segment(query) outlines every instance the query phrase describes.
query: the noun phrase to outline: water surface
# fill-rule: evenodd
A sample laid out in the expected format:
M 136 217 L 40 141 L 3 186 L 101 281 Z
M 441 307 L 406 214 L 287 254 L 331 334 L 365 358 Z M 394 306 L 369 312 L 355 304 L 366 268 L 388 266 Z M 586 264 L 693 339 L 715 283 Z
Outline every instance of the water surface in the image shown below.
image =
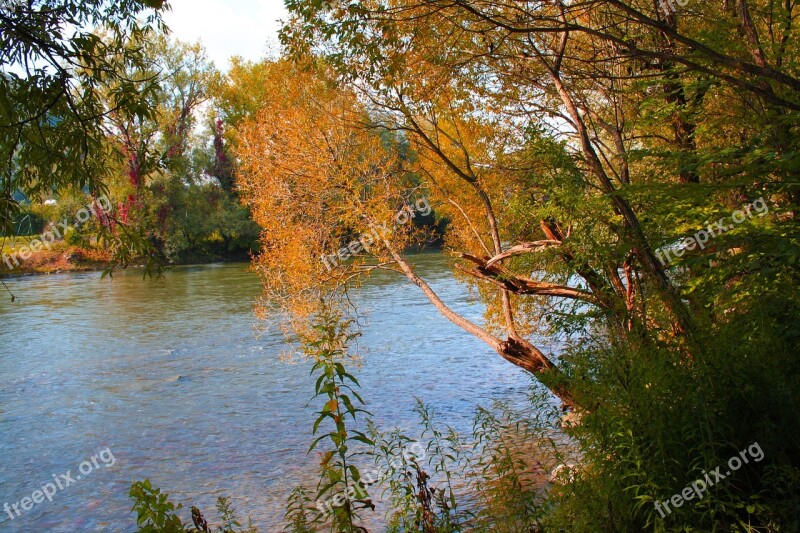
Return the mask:
M 314 480 L 317 455 L 306 455 L 315 406 L 306 407 L 314 390 L 308 364 L 288 364 L 278 359 L 287 346 L 277 332 L 256 336 L 253 304 L 260 291 L 259 280 L 242 264 L 179 267 L 158 281 L 144 281 L 139 271 L 121 272 L 101 281 L 99 273 L 62 274 L 5 281 L 20 300 L 0 299 L 0 499 L 12 505 L 69 469 L 74 479 L 82 461 L 109 447 L 115 464 L 98 468 L 13 520 L 0 511 L 0 531 L 135 531 L 128 491 L 133 480 L 148 478 L 179 501 L 198 506 L 211 516 L 217 495 L 230 496 L 239 512 L 267 532 L 280 530 L 286 496 L 299 482 Z M 393 274 L 383 272 L 360 289 L 357 299 L 368 320 L 358 347 L 366 354 L 363 367 L 357 370 L 364 397 L 381 427 L 413 425 L 414 394 L 435 406 L 443 422 L 468 431 L 476 404 L 487 405 L 493 397 L 523 397 L 529 381 L 525 374 L 504 361 L 484 345 L 441 317 L 415 286 Z M 415 255 L 420 270 L 447 302 L 467 317 L 480 322 L 483 308 L 468 300 L 465 288 L 454 282 L 440 254 Z

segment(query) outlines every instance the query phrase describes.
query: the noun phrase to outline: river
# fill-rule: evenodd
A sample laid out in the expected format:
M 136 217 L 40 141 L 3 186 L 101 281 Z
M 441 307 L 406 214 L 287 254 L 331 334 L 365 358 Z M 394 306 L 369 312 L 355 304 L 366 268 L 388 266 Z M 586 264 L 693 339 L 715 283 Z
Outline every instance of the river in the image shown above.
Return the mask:
M 319 458 L 307 454 L 313 417 L 313 383 L 308 362 L 289 364 L 278 357 L 287 348 L 279 332 L 255 333 L 262 326 L 254 316 L 253 304 L 260 291 L 259 280 L 243 263 L 176 267 L 159 280 L 144 280 L 139 271 L 122 271 L 102 280 L 99 273 L 62 274 L 5 280 L 19 300 L 12 303 L 7 292 L 0 299 L 0 494 L 0 504 L 14 505 L 56 479 L 64 487 L 28 510 L 0 512 L 0 531 L 21 532 L 136 531 L 128 493 L 132 481 L 147 478 L 185 505 L 198 505 L 213 523 L 216 496 L 229 496 L 242 517 L 250 517 L 263 533 L 280 530 L 286 496 L 298 483 L 313 480 Z M 475 407 L 497 397 L 524 398 L 529 377 L 438 314 L 416 287 L 394 274 L 380 272 L 358 291 L 356 301 L 367 317 L 358 347 L 364 356 L 363 367 L 355 369 L 368 407 L 381 427 L 414 425 L 414 395 L 434 406 L 442 422 L 468 432 Z M 454 281 L 441 254 L 414 255 L 421 272 L 446 301 L 464 315 L 480 322 L 483 308 L 470 300 L 465 287 Z M 71 482 L 62 478 L 70 470 Z

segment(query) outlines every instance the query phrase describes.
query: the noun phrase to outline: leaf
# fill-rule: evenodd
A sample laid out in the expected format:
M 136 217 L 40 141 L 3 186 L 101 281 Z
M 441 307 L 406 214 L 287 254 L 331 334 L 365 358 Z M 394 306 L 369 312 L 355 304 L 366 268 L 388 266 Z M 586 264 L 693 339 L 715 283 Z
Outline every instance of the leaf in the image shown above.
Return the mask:
M 351 439 L 362 442 L 370 446 L 374 446 L 375 442 L 362 433 L 356 431 L 355 433 L 354 431 L 355 436 Z
M 337 412 L 339 406 L 338 401 L 334 398 L 327 402 L 323 408 L 323 412 Z
M 315 449 L 319 442 L 329 436 L 329 434 L 324 434 L 326 435 L 322 435 L 314 440 L 310 446 L 307 452 L 308 453 L 309 453 Z

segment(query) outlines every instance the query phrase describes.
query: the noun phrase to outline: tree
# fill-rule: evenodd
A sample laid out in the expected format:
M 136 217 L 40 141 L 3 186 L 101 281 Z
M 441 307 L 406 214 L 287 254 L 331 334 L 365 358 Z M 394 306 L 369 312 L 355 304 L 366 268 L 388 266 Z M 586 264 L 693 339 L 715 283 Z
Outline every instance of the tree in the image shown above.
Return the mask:
M 168 171 L 183 178 L 189 171 L 189 145 L 199 108 L 207 99 L 208 85 L 214 71 L 201 46 L 172 41 L 163 35 L 143 45 L 143 52 L 149 60 L 144 68 L 135 65 L 127 75 L 131 79 L 145 80 L 139 88 L 141 94 L 146 92 L 145 85 L 153 85 L 146 104 L 150 112 L 145 114 L 127 109 L 115 109 L 108 113 L 108 130 L 114 149 L 124 155 L 124 172 L 130 184 L 128 198 L 120 206 L 125 223 L 132 207 L 142 207 L 142 191 L 155 177 Z M 107 96 L 110 101 L 113 97 L 113 90 Z
M 726 199 L 729 208 L 768 192 L 781 208 L 792 209 L 798 191 L 783 168 L 765 162 L 760 170 L 774 175 L 773 187 L 753 183 L 746 156 L 719 173 L 714 153 L 727 137 L 698 138 L 698 123 L 708 123 L 716 100 L 744 114 L 741 103 L 756 98 L 763 106 L 748 141 L 763 127 L 781 142 L 755 143 L 794 160 L 796 136 L 789 125 L 795 116 L 794 91 L 794 33 L 789 29 L 772 62 L 783 71 L 738 57 L 752 47 L 748 17 L 729 22 L 742 30 L 742 40 L 731 42 L 725 30 L 709 33 L 703 18 L 688 12 L 680 34 L 674 15 L 666 21 L 651 20 L 628 5 L 612 1 L 584 5 L 397 1 L 345 3 L 292 2 L 288 5 L 296 17 L 284 31 L 284 41 L 291 52 L 302 57 L 317 49 L 372 103 L 392 115 L 383 127 L 407 132 L 419 153 L 422 170 L 439 196 L 438 210 L 455 204 L 453 231 L 461 238 L 451 239 L 472 267 L 467 269 L 504 322 L 507 338 L 501 347 L 515 362 L 548 380 L 553 363 L 515 332 L 528 330 L 541 315 L 524 302 L 533 298 L 550 306 L 554 301 L 577 300 L 601 314 L 610 330 L 648 344 L 668 333 L 688 360 L 702 352 L 694 337 L 701 317 L 692 312 L 704 306 L 679 286 L 655 252 L 660 246 L 674 243 L 698 217 L 723 212 L 715 203 Z M 652 208 L 658 200 L 677 196 L 690 203 L 684 214 Z M 684 192 L 682 187 L 703 181 L 712 187 L 710 196 Z M 718 124 L 725 129 L 743 121 L 740 114 Z M 535 216 L 537 223 L 522 230 L 523 218 Z M 725 194 L 730 186 L 742 187 L 735 197 Z M 544 273 L 540 280 L 529 277 L 531 270 Z
M 560 492 L 564 522 L 579 530 L 642 530 L 661 520 L 645 503 L 675 493 L 674 472 L 687 472 L 685 482 L 724 461 L 749 442 L 769 442 L 775 462 L 710 504 L 708 513 L 690 511 L 664 519 L 673 528 L 725 529 L 797 524 L 797 510 L 788 494 L 771 488 L 797 474 L 798 438 L 780 428 L 794 427 L 800 405 L 794 400 L 800 371 L 796 355 L 798 306 L 798 183 L 797 30 L 791 22 L 797 6 L 764 2 L 672 7 L 665 16 L 657 2 L 550 2 L 369 0 L 354 2 L 291 1 L 292 19 L 283 32 L 284 45 L 299 60 L 322 57 L 338 75 L 334 78 L 372 110 L 370 128 L 406 134 L 417 154 L 418 168 L 436 211 L 451 218 L 446 243 L 460 259 L 454 273 L 472 285 L 487 305 L 487 320 L 480 326 L 453 318 L 400 256 L 391 260 L 449 319 L 485 340 L 510 361 L 529 370 L 559 398 L 583 412 L 585 426 L 571 431 L 581 444 L 587 466 L 571 487 Z M 542 343 L 561 346 L 558 355 L 542 357 Z M 769 495 L 764 508 L 753 508 L 751 494 Z
M 454 312 L 414 271 L 402 254 L 411 243 L 424 244 L 427 235 L 408 222 L 426 205 L 428 191 L 415 188 L 411 164 L 398 155 L 398 150 L 386 145 L 377 131 L 371 130 L 372 121 L 354 94 L 331 84 L 323 75 L 306 72 L 284 62 L 275 66 L 264 108 L 240 128 L 238 156 L 241 160 L 239 185 L 242 196 L 253 208 L 254 219 L 266 229 L 259 263 L 267 290 L 266 301 L 304 320 L 319 296 L 330 296 L 349 282 L 375 269 L 393 269 L 415 282 L 446 317 L 489 344 L 504 357 L 540 375 L 558 373 L 551 361 L 521 336 L 513 323 L 505 341 Z M 482 222 L 465 213 L 480 213 L 488 196 L 480 191 L 474 198 L 468 198 L 478 184 L 467 184 L 462 205 L 455 201 L 457 213 L 466 215 L 468 224 L 455 231 L 484 231 L 490 239 L 479 244 L 494 246 L 492 236 L 500 237 L 491 219 Z M 590 295 L 555 284 L 545 284 L 549 290 L 566 292 L 578 299 L 588 299 Z M 345 265 L 348 256 L 358 256 L 361 249 L 377 259 L 369 264 L 365 256 Z M 571 401 L 568 391 L 550 377 L 553 388 L 567 401 Z M 504 311 L 511 312 L 509 292 L 502 289 Z M 479 130 L 479 121 L 472 121 L 478 136 L 494 132 L 489 127 Z M 289 86 L 279 81 L 291 78 L 298 83 Z M 520 355 L 527 349 L 529 360 Z M 422 170 L 431 173 L 423 161 Z
M 110 161 L 119 155 L 108 151 L 105 141 L 107 117 L 111 111 L 123 111 L 144 117 L 154 112 L 147 99 L 157 86 L 148 79 L 131 79 L 126 75 L 132 67 L 145 67 L 149 62 L 141 44 L 162 29 L 161 12 L 166 6 L 161 0 L 76 1 L 72 0 L 42 1 L 9 2 L 0 12 L 0 64 L 4 73 L 0 77 L 0 159 L 2 163 L 2 183 L 0 221 L 7 233 L 20 206 L 13 195 L 19 191 L 28 198 L 35 199 L 69 187 L 87 188 L 93 195 L 99 196 L 104 188 Z
M 150 61 L 146 71 L 136 71 L 129 73 L 130 78 L 155 80 L 159 88 L 151 94 L 149 105 L 155 112 L 145 117 L 120 111 L 110 113 L 108 119 L 110 140 L 126 157 L 118 171 L 119 177 L 113 182 L 122 222 L 136 228 L 170 262 L 227 255 L 248 250 L 257 235 L 257 229 L 250 219 L 247 209 L 240 204 L 231 188 L 230 164 L 224 165 L 219 157 L 227 157 L 221 142 L 219 126 L 207 132 L 197 129 L 197 120 L 203 106 L 209 100 L 211 81 L 218 76 L 200 44 L 187 44 L 161 37 L 150 41 L 145 45 L 145 52 Z

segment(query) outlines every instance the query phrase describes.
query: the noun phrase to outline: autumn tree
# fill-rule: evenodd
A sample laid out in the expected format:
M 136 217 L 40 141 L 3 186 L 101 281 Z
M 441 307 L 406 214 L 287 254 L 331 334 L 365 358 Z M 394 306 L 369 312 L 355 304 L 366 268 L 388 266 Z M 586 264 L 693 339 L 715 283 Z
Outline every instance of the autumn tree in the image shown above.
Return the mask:
M 487 3 L 483 12 L 473 6 L 401 3 L 389 7 L 365 3 L 343 7 L 297 3 L 298 21 L 286 29 L 285 42 L 296 53 L 303 54 L 303 34 L 337 38 L 330 51 L 333 63 L 371 103 L 388 115 L 381 127 L 409 135 L 417 150 L 420 168 L 438 201 L 437 209 L 455 222 L 447 239 L 472 266 L 462 266 L 476 281 L 490 306 L 490 321 L 484 329 L 452 319 L 486 341 L 507 358 L 552 383 L 560 397 L 571 400 L 553 362 L 520 333 L 535 330 L 548 307 L 574 301 L 605 315 L 612 330 L 646 344 L 654 339 L 670 338 L 690 360 L 701 350 L 694 338 L 696 326 L 687 294 L 681 294 L 655 249 L 680 237 L 680 231 L 666 231 L 641 220 L 653 199 L 640 196 L 639 184 L 670 185 L 670 180 L 651 179 L 652 173 L 674 174 L 679 185 L 700 181 L 696 162 L 714 150 L 698 148 L 694 132 L 708 92 L 714 88 L 702 69 L 677 78 L 673 67 L 643 62 L 639 56 L 622 55 L 610 29 L 598 37 L 591 26 L 606 15 L 546 7 L 526 11 L 515 4 Z M 715 210 L 708 203 L 696 202 L 682 223 Z M 572 181 L 555 206 L 546 200 L 568 175 Z M 520 234 L 521 218 L 541 212 L 537 223 Z M 719 99 L 735 91 L 753 92 L 736 84 L 719 87 Z M 662 100 L 649 98 L 644 81 L 663 90 Z M 537 113 L 548 120 L 532 128 L 523 120 Z M 765 104 L 785 110 L 791 106 L 765 98 Z M 719 54 L 710 54 L 714 68 L 723 68 Z M 522 29 L 507 22 L 514 17 L 529 24 Z M 668 129 L 653 121 L 660 114 L 667 117 Z M 642 111 L 628 103 L 644 100 L 649 107 Z M 529 275 L 534 269 L 545 274 L 537 280 Z M 659 194 L 674 195 L 674 189 L 664 187 Z M 634 165 L 633 147 L 642 164 Z M 695 91 L 690 106 L 686 92 Z M 552 31 L 539 31 L 548 22 Z
M 267 304 L 289 312 L 299 326 L 315 308 L 319 298 L 327 296 L 326 285 L 340 287 L 349 280 L 377 268 L 389 268 L 394 262 L 391 256 L 409 243 L 411 224 L 399 227 L 394 220 L 398 211 L 414 201 L 414 193 L 403 186 L 409 176 L 401 159 L 386 146 L 380 137 L 366 127 L 369 117 L 353 92 L 333 85 L 316 73 L 298 68 L 285 60 L 270 66 L 271 76 L 263 88 L 265 104 L 253 117 L 244 121 L 237 132 L 237 155 L 240 160 L 238 187 L 243 199 L 252 206 L 254 219 L 264 228 L 262 253 L 258 260 L 258 268 L 264 278 Z M 349 264 L 337 253 L 353 239 L 352 255 L 358 256 L 360 248 L 379 258 L 378 263 L 367 263 L 362 257 Z
M 798 404 L 783 393 L 797 388 L 797 322 L 798 189 L 797 31 L 791 22 L 796 6 L 745 2 L 663 8 L 657 3 L 610 1 L 568 3 L 425 1 L 298 2 L 288 2 L 293 18 L 282 33 L 288 52 L 303 63 L 325 61 L 323 80 L 310 84 L 348 97 L 347 114 L 307 88 L 296 87 L 296 70 L 271 81 L 265 109 L 276 109 L 249 122 L 241 178 L 267 232 L 294 228 L 275 243 L 267 236 L 263 269 L 273 310 L 294 310 L 290 303 L 302 293 L 307 314 L 311 300 L 373 268 L 394 269 L 419 287 L 444 316 L 484 341 L 509 361 L 530 371 L 558 397 L 587 414 L 587 429 L 578 431 L 593 469 L 583 482 L 606 500 L 569 511 L 588 523 L 637 530 L 653 524 L 653 511 L 641 507 L 655 491 L 670 496 L 674 471 L 691 473 L 699 463 L 711 468 L 748 439 L 771 442 L 778 479 L 795 474 L 799 465 L 787 458 L 800 448 L 797 438 L 777 427 L 794 427 Z M 453 273 L 474 287 L 487 305 L 486 321 L 479 325 L 453 312 L 408 263 L 402 249 L 390 242 L 369 264 L 354 250 L 355 262 L 338 261 L 329 273 L 321 262 L 367 229 L 356 220 L 386 220 L 402 206 L 404 174 L 421 176 L 422 189 L 438 213 L 451 219 L 445 245 L 458 258 Z M 718 514 L 691 517 L 710 527 L 786 519 L 795 512 L 777 503 L 765 511 L 736 511 L 729 501 Z M 408 161 L 366 148 L 379 131 L 408 139 L 416 156 Z M 730 496 L 745 510 L 748 490 L 768 492 L 777 501 L 785 501 L 765 476 L 754 475 L 745 489 Z M 386 184 L 382 190 L 359 187 L 375 174 Z M 769 398 L 775 408 L 745 408 L 757 397 Z M 542 343 L 561 345 L 560 354 L 545 354 Z M 287 203 L 309 190 L 309 202 Z M 674 452 L 685 443 L 693 450 L 689 455 Z M 314 176 L 305 188 L 292 183 Z M 383 219 L 371 215 L 382 205 Z M 742 430 L 741 418 L 753 423 Z
M 726 14 L 725 23 L 742 37 L 730 42 L 725 31 L 705 32 L 709 23 L 692 8 L 662 18 L 655 6 L 628 5 L 621 2 L 561 5 L 496 2 L 396 2 L 334 3 L 290 2 L 295 19 L 284 31 L 284 42 L 296 55 L 318 50 L 374 105 L 392 114 L 384 127 L 406 132 L 415 144 L 432 190 L 441 192 L 439 209 L 457 204 L 451 241 L 472 267 L 465 267 L 475 279 L 483 281 L 488 303 L 498 302 L 496 316 L 505 316 L 508 344 L 522 364 L 535 372 L 552 367 L 532 346 L 518 340 L 515 332 L 536 321 L 525 301 L 544 296 L 549 301 L 571 299 L 590 305 L 607 318 L 611 330 L 645 343 L 670 338 L 688 360 L 703 352 L 694 337 L 702 317 L 692 314 L 701 304 L 679 286 L 655 252 L 680 238 L 687 227 L 767 192 L 763 182 L 755 184 L 744 170 L 755 145 L 783 154 L 794 154 L 790 123 L 795 115 L 793 34 L 789 27 L 768 66 L 757 48 L 757 30 L 745 4 Z M 720 102 L 742 115 L 749 101 L 760 101 L 759 117 L 750 132 L 741 131 L 742 151 L 723 163 L 718 154 L 730 137 L 698 129 L 698 123 L 713 124 L 724 130 L 742 120 L 710 118 Z M 777 205 L 792 210 L 796 192 L 782 166 L 766 163 L 762 168 L 782 184 L 768 192 Z M 686 212 L 666 214 L 653 204 L 677 197 L 687 202 Z M 684 193 L 680 186 L 704 183 L 709 196 Z M 787 14 L 765 19 L 767 32 L 773 36 Z M 521 216 L 538 216 L 536 224 L 520 233 Z M 777 143 L 756 139 L 763 127 Z M 326 44 L 310 49 L 309 34 Z M 546 272 L 544 279 L 531 279 L 530 271 Z M 739 194 L 729 195 L 730 187 L 740 187 Z

